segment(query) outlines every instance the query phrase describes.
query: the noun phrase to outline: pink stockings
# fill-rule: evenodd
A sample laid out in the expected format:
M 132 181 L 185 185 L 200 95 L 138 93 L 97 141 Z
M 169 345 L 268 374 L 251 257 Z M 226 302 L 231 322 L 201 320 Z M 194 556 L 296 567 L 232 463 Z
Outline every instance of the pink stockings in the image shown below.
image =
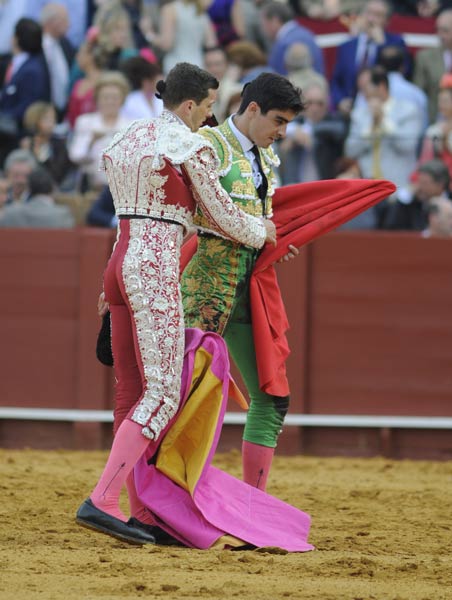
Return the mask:
M 139 511 L 144 509 L 136 494 L 133 482 L 133 468 L 150 444 L 156 444 L 142 435 L 142 426 L 129 420 L 125 419 L 120 426 L 115 436 L 110 454 L 103 472 L 90 497 L 95 506 L 101 510 L 123 521 L 128 521 L 119 508 L 119 498 L 122 487 L 127 481 L 130 502 L 132 511 Z M 132 513 L 134 517 L 144 516 Z
M 116 381 L 114 423 L 115 438 L 110 456 L 103 474 L 91 497 L 92 502 L 100 509 L 120 519 L 125 519 L 118 506 L 119 495 L 123 484 L 127 486 L 132 516 L 147 523 L 146 511 L 136 495 L 132 469 L 150 442 L 142 433 L 143 426 L 148 427 L 149 436 L 161 439 L 176 413 L 180 399 L 180 383 L 184 352 L 183 310 L 179 291 L 179 252 L 184 231 L 181 225 L 150 219 L 120 219 L 119 226 L 120 234 L 104 274 L 105 299 L 110 303 L 112 344 Z M 151 393 L 157 387 L 161 402 L 157 407 Z M 162 307 L 171 306 L 171 311 Z M 150 448 L 156 450 L 156 443 Z
M 127 478 L 126 483 L 127 493 L 129 501 L 130 510 L 130 514 L 138 520 L 143 523 L 150 525 L 155 525 L 155 521 L 153 518 L 151 513 L 147 507 L 143 505 L 141 501 L 137 496 L 134 478 L 134 472 L 133 469 Z
M 274 448 L 252 443 L 247 441 L 243 441 L 242 448 L 243 480 L 250 485 L 259 489 L 265 491 L 268 477 L 274 453 Z
M 132 515 L 142 521 L 152 523 L 152 519 L 147 518 L 146 511 L 136 494 L 133 476 L 133 468 L 150 444 L 157 445 L 142 435 L 142 426 L 126 418 L 121 424 L 116 433 L 107 463 L 99 480 L 90 497 L 95 506 L 101 510 L 123 521 L 128 521 L 119 508 L 119 498 L 122 487 L 127 484 Z M 244 441 L 242 446 L 243 468 L 243 478 L 245 482 L 260 489 L 265 491 L 268 476 L 274 452 L 272 448 Z

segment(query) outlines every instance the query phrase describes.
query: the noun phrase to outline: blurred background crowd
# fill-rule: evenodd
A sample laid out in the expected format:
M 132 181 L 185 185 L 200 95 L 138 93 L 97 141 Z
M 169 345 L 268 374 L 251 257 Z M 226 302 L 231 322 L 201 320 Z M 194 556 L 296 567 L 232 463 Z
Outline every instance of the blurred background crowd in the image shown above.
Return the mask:
M 216 76 L 221 83 L 214 113 L 219 123 L 237 109 L 243 85 L 264 71 L 280 72 L 301 88 L 305 109 L 302 115 L 288 126 L 286 138 L 275 148 L 281 159 L 279 174 L 281 185 L 335 178 L 382 178 L 394 181 L 398 190 L 389 198 L 349 223 L 343 228 L 418 231 L 421 236 L 452 237 L 452 0 L 284 0 L 68 0 L 50 3 L 44 0 L 0 0 L 0 227 L 71 227 L 81 224 L 108 227 L 117 225 L 112 200 L 102 172 L 98 168 L 100 153 L 116 132 L 135 119 L 159 116 L 163 103 L 155 96 L 155 86 L 177 62 L 186 61 L 202 66 Z M 403 17 L 401 23 L 422 24 L 413 44 L 403 29 L 389 26 L 396 16 Z

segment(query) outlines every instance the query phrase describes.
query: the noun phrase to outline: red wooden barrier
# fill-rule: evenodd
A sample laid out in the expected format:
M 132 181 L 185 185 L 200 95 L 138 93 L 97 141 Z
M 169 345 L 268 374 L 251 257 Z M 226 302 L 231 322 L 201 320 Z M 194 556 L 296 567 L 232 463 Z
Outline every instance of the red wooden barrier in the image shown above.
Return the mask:
M 69 231 L 18 230 L 2 230 L 0 237 L 0 326 L 1 354 L 0 398 L 3 406 L 107 409 L 109 405 L 106 396 L 107 380 L 111 376 L 95 359 L 94 349 L 99 320 L 96 311 L 97 297 L 101 288 L 101 276 L 111 249 L 112 232 L 92 229 L 76 229 Z M 102 426 L 98 424 L 68 424 L 16 423 L 0 422 L 0 444 L 5 445 L 20 443 L 31 446 L 45 447 L 59 445 L 69 446 L 86 444 L 99 447 L 103 444 L 101 432 Z
M 407 415 L 424 416 L 452 416 L 452 259 L 452 241 L 424 239 L 415 234 L 355 233 L 333 233 L 303 249 L 299 258 L 277 268 L 291 326 L 288 336 L 292 352 L 287 363 L 291 386 L 291 414 Z M 115 236 L 112 231 L 80 228 L 72 231 L 3 230 L 0 236 L 0 395 L 2 406 L 107 410 L 112 408 L 112 371 L 96 362 L 94 351 L 99 322 L 95 308 L 102 275 Z M 452 457 L 451 431 L 431 431 L 287 426 L 279 443 L 279 452 L 370 455 L 384 453 L 395 456 Z M 67 448 L 106 448 L 111 443 L 111 424 L 26 421 L 0 419 L 0 445 L 6 447 Z M 239 447 L 241 427 L 226 426 L 219 449 Z
M 308 267 L 295 261 L 290 266 L 290 280 L 281 279 L 290 323 L 299 330 L 291 341 L 293 356 L 288 366 L 294 401 L 292 407 L 311 414 L 452 416 L 452 240 L 425 239 L 416 234 L 363 232 L 330 234 L 308 247 Z M 316 453 L 374 454 L 384 452 L 394 455 L 427 456 L 452 456 L 452 436 L 446 430 L 429 433 L 398 430 L 391 433 L 372 430 L 322 430 L 318 428 L 304 428 L 300 445 L 304 451 Z M 310 293 L 300 299 L 295 282 L 303 281 Z M 300 373 L 305 383 L 300 385 Z

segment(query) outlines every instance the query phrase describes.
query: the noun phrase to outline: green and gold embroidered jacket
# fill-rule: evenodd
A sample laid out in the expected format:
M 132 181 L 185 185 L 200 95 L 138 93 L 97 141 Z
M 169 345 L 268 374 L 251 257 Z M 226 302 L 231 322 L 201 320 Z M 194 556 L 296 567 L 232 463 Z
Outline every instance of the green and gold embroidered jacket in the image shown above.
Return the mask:
M 223 334 L 230 315 L 234 310 L 234 318 L 248 322 L 249 318 L 248 294 L 249 280 L 258 252 L 254 249 L 223 238 L 210 235 L 206 237 L 200 235 L 198 241 L 198 250 L 182 274 L 181 284 L 186 327 L 194 327 Z M 271 198 L 275 191 L 276 179 L 274 170 L 279 164 L 279 159 L 271 148 L 260 149 L 261 163 L 268 182 L 268 191 L 263 215 L 263 204 L 257 193 L 254 183 L 251 163 L 245 155 L 239 142 L 226 121 L 220 127 L 200 129 L 200 133 L 208 139 L 214 147 L 219 160 L 219 168 L 220 182 L 236 205 L 246 212 L 255 216 L 272 217 Z M 206 230 L 211 231 L 207 221 L 199 210 L 194 219 L 194 223 L 201 231 Z
M 256 217 L 263 216 L 267 218 L 272 217 L 271 201 L 276 185 L 276 179 L 274 170 L 280 163 L 279 159 L 273 151 L 271 147 L 266 149 L 259 148 L 263 169 L 268 181 L 268 187 L 265 216 L 263 213 L 263 208 L 254 183 L 251 163 L 243 153 L 242 147 L 230 128 L 227 120 L 221 126 L 214 128 L 206 127 L 201 129 L 199 133 L 208 139 L 213 146 L 219 160 L 219 167 L 218 171 L 222 185 L 236 204 L 244 211 Z M 195 225 L 202 229 L 211 229 L 202 214 L 198 211 L 195 217 Z

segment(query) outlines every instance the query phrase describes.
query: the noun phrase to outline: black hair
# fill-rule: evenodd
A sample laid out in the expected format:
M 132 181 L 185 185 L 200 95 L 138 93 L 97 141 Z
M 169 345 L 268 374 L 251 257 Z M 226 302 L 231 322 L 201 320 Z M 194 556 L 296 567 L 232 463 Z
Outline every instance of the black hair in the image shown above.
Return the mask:
M 28 178 L 28 182 L 30 194 L 30 196 L 41 194 L 51 194 L 54 190 L 54 183 L 52 178 L 50 174 L 46 169 L 42 168 L 37 168 L 31 172 Z
M 429 175 L 433 180 L 436 183 L 443 185 L 444 189 L 448 189 L 450 178 L 449 171 L 447 166 L 442 160 L 438 159 L 433 159 L 424 163 L 418 167 L 418 173 L 425 173 Z
M 161 68 L 156 64 L 152 63 L 140 56 L 134 56 L 122 61 L 120 65 L 120 70 L 127 78 L 133 90 L 137 90 L 141 89 L 143 81 L 147 79 L 153 79 L 162 73 Z
M 22 18 L 16 23 L 14 33 L 17 43 L 21 50 L 30 54 L 39 54 L 42 50 L 42 28 L 38 22 L 29 18 Z
M 384 68 L 388 72 L 400 72 L 404 66 L 405 62 L 406 54 L 405 50 L 399 46 L 389 45 L 381 48 L 378 58 L 378 64 Z
M 377 65 L 370 70 L 370 81 L 373 85 L 377 86 L 383 83 L 389 90 L 389 81 L 387 73 L 385 69 L 381 66 Z
M 256 78 L 245 85 L 242 91 L 242 98 L 238 114 L 243 114 L 250 103 L 254 101 L 258 104 L 263 114 L 271 110 L 276 110 L 291 111 L 296 114 L 300 113 L 304 107 L 301 97 L 301 89 L 296 87 L 284 76 L 274 73 L 262 73 Z
M 187 100 L 192 100 L 199 105 L 209 94 L 209 90 L 214 90 L 219 88 L 219 82 L 215 77 L 206 71 L 192 64 L 183 62 L 177 64 L 168 74 L 165 81 L 162 80 L 157 83 L 157 90 L 166 108 L 172 109 L 176 108 L 183 102 Z

